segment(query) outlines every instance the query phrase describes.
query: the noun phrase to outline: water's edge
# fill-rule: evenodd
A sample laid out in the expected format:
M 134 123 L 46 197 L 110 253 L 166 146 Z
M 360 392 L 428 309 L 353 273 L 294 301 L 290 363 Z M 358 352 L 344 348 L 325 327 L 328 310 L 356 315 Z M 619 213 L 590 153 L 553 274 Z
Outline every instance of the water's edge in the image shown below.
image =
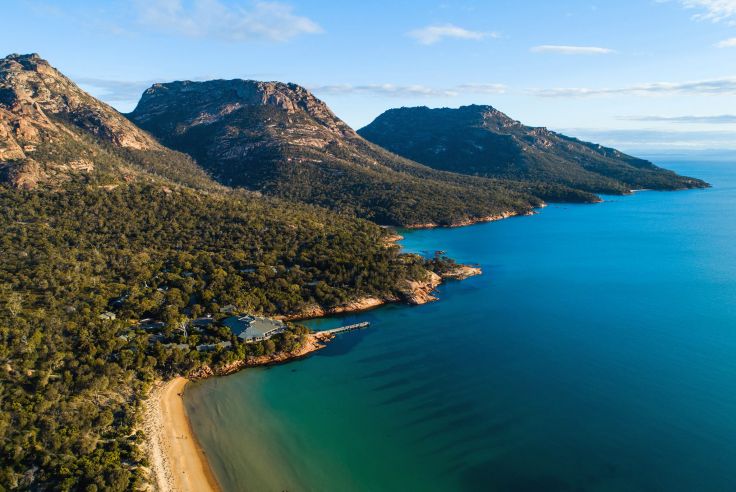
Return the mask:
M 314 329 L 368 319 L 373 323 L 369 330 L 342 335 L 323 351 L 286 366 L 253 370 L 192 385 L 185 400 L 194 429 L 224 490 L 566 490 L 729 490 L 736 486 L 729 470 L 736 466 L 736 391 L 723 391 L 736 383 L 736 337 L 729 329 L 736 326 L 736 262 L 733 253 L 736 223 L 720 211 L 736 197 L 736 176 L 726 164 L 708 163 L 675 167 L 677 171 L 702 177 L 714 184 L 714 189 L 667 193 L 647 192 L 625 197 L 609 197 L 600 205 L 553 205 L 538 215 L 450 230 L 405 231 L 404 249 L 414 252 L 441 249 L 461 262 L 479 262 L 486 275 L 440 287 L 441 302 L 419 307 L 387 306 L 365 313 L 312 321 Z

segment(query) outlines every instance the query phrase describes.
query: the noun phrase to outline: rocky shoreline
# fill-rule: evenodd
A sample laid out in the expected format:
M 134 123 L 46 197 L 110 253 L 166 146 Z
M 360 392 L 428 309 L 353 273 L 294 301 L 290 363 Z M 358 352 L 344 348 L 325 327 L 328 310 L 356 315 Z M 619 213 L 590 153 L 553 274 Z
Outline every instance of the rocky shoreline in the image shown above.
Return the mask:
M 190 373 L 187 378 L 191 380 L 199 380 L 233 374 L 247 368 L 252 367 L 280 364 L 292 361 L 306 356 L 327 346 L 325 344 L 335 336 L 321 334 L 317 332 L 308 335 L 305 343 L 297 350 L 293 352 L 280 352 L 269 355 L 256 356 L 238 360 L 231 363 L 213 368 L 208 365 L 204 365 Z
M 191 490 L 218 491 L 219 487 L 206 458 L 197 442 L 187 416 L 182 397 L 185 385 L 190 381 L 229 375 L 251 367 L 281 364 L 309 356 L 313 352 L 323 349 L 334 338 L 333 334 L 314 332 L 308 334 L 304 343 L 294 352 L 281 352 L 269 355 L 249 357 L 216 367 L 204 365 L 191 372 L 185 377 L 179 376 L 166 383 L 158 383 L 147 399 L 144 417 L 144 428 L 148 437 L 151 480 L 154 490 Z M 337 314 L 366 311 L 388 303 L 403 302 L 413 305 L 419 305 L 438 300 L 434 293 L 437 287 L 445 280 L 461 280 L 483 273 L 480 268 L 467 265 L 456 265 L 440 274 L 427 270 L 426 279 L 409 281 L 399 288 L 396 295 L 381 297 L 366 297 L 353 300 L 343 305 L 325 309 L 319 306 L 311 306 L 297 314 L 281 317 L 286 320 L 307 319 Z M 386 245 L 390 246 L 402 238 L 398 234 L 387 237 Z
M 456 221 L 448 225 L 441 225 L 431 222 L 427 223 L 411 224 L 403 227 L 407 229 L 428 229 L 445 227 L 450 228 L 462 227 L 475 224 L 497 221 L 517 216 L 525 216 L 534 215 L 536 212 L 532 210 L 522 212 L 516 211 L 509 211 L 481 217 L 469 218 Z M 546 204 L 542 204 L 539 208 L 546 206 Z
M 386 304 L 404 301 L 411 305 L 420 305 L 439 300 L 434 294 L 435 289 L 445 280 L 463 280 L 483 273 L 480 268 L 467 265 L 459 265 L 441 275 L 428 271 L 427 279 L 423 281 L 407 281 L 406 286 L 400 289 L 401 297 L 367 297 L 354 300 L 341 306 L 325 309 L 318 306 L 312 306 L 294 315 L 281 317 L 282 319 L 291 321 L 317 318 L 331 315 L 366 311 Z M 190 373 L 187 377 L 191 379 L 201 379 L 232 374 L 246 368 L 284 363 L 301 358 L 325 347 L 334 336 L 317 332 L 307 335 L 307 341 L 296 351 L 287 353 L 283 352 L 238 360 L 215 368 L 205 365 Z
M 437 297 L 433 295 L 434 290 L 445 280 L 463 280 L 473 276 L 482 275 L 482 269 L 467 265 L 458 265 L 454 268 L 440 274 L 427 270 L 427 278 L 423 280 L 407 280 L 405 285 L 399 287 L 397 295 L 391 295 L 380 297 L 365 297 L 352 300 L 345 304 L 327 309 L 317 305 L 309 306 L 298 312 L 290 315 L 279 317 L 287 321 L 294 321 L 310 319 L 340 314 L 351 313 L 365 311 L 390 303 L 404 302 L 410 305 L 420 305 L 437 300 Z

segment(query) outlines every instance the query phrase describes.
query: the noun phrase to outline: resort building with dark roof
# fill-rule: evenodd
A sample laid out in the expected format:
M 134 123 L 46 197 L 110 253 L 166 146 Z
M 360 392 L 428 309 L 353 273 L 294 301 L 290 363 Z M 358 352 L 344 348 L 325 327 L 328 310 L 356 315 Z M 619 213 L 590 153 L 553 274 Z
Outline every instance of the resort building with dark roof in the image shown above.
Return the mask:
M 232 332 L 242 340 L 246 342 L 255 342 L 265 340 L 285 330 L 286 326 L 283 322 L 274 319 L 262 317 L 246 315 L 247 316 L 234 316 L 226 318 L 222 321 L 223 325 L 231 329 Z

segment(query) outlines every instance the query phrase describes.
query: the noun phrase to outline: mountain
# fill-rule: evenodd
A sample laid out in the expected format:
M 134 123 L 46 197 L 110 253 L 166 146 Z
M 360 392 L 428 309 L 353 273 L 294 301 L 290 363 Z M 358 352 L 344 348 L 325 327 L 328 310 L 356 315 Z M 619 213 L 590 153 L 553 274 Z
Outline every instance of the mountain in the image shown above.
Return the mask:
M 617 150 L 578 140 L 543 128 L 526 126 L 490 106 L 472 105 L 454 109 L 448 108 L 432 109 L 425 107 L 402 108 L 388 110 L 357 132 L 364 138 L 397 154 L 437 169 L 471 175 L 535 182 L 555 183 L 590 192 L 618 194 L 637 189 L 675 190 L 708 186 L 703 181 L 681 176 L 656 166 L 648 161 L 627 155 Z
M 221 183 L 356 214 L 382 224 L 411 226 L 422 225 L 454 225 L 511 214 L 526 213 L 546 200 L 594 201 L 596 197 L 558 185 L 534 185 L 466 176 L 435 170 L 398 156 L 364 140 L 309 91 L 295 84 L 241 80 L 215 80 L 206 82 L 175 82 L 155 85 L 145 91 L 137 107 L 128 116 L 132 121 L 158 138 L 164 145 L 189 154 Z
M 18 187 L 33 188 L 41 183 L 56 185 L 76 176 L 107 183 L 122 179 L 133 180 L 136 176 L 161 177 L 197 187 L 217 186 L 188 156 L 166 148 L 111 107 L 86 93 L 69 79 L 36 54 L 26 55 L 11 55 L 0 60 L 0 178 Z
M 220 367 L 255 356 L 291 354 L 305 343 L 305 329 L 293 326 L 266 342 L 244 344 L 224 330 L 182 331 L 190 318 L 207 314 L 222 318 L 222 307 L 233 305 L 237 311 L 275 316 L 343 309 L 358 301 L 410 300 L 416 289 L 431 286 L 437 277 L 430 270 L 439 266 L 387 244 L 388 232 L 374 223 L 322 208 L 229 188 L 212 180 L 190 157 L 165 147 L 112 108 L 90 96 L 37 55 L 12 55 L 0 60 L 0 250 L 0 490 L 138 490 L 151 489 L 145 466 L 145 441 L 139 425 L 141 404 L 152 382 L 207 367 Z M 139 326 L 139 319 L 158 319 L 164 327 L 154 335 Z M 199 352 L 197 344 L 231 343 L 212 352 Z

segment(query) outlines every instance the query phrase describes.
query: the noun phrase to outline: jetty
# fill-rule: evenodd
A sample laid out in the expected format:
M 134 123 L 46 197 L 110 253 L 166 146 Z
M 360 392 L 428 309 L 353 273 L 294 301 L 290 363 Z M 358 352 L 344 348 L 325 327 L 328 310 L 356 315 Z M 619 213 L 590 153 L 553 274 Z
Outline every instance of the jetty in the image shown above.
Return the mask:
M 362 329 L 370 326 L 370 322 L 364 321 L 366 322 L 361 322 L 332 329 L 316 332 L 317 335 L 324 335 L 331 336 L 340 333 Z

